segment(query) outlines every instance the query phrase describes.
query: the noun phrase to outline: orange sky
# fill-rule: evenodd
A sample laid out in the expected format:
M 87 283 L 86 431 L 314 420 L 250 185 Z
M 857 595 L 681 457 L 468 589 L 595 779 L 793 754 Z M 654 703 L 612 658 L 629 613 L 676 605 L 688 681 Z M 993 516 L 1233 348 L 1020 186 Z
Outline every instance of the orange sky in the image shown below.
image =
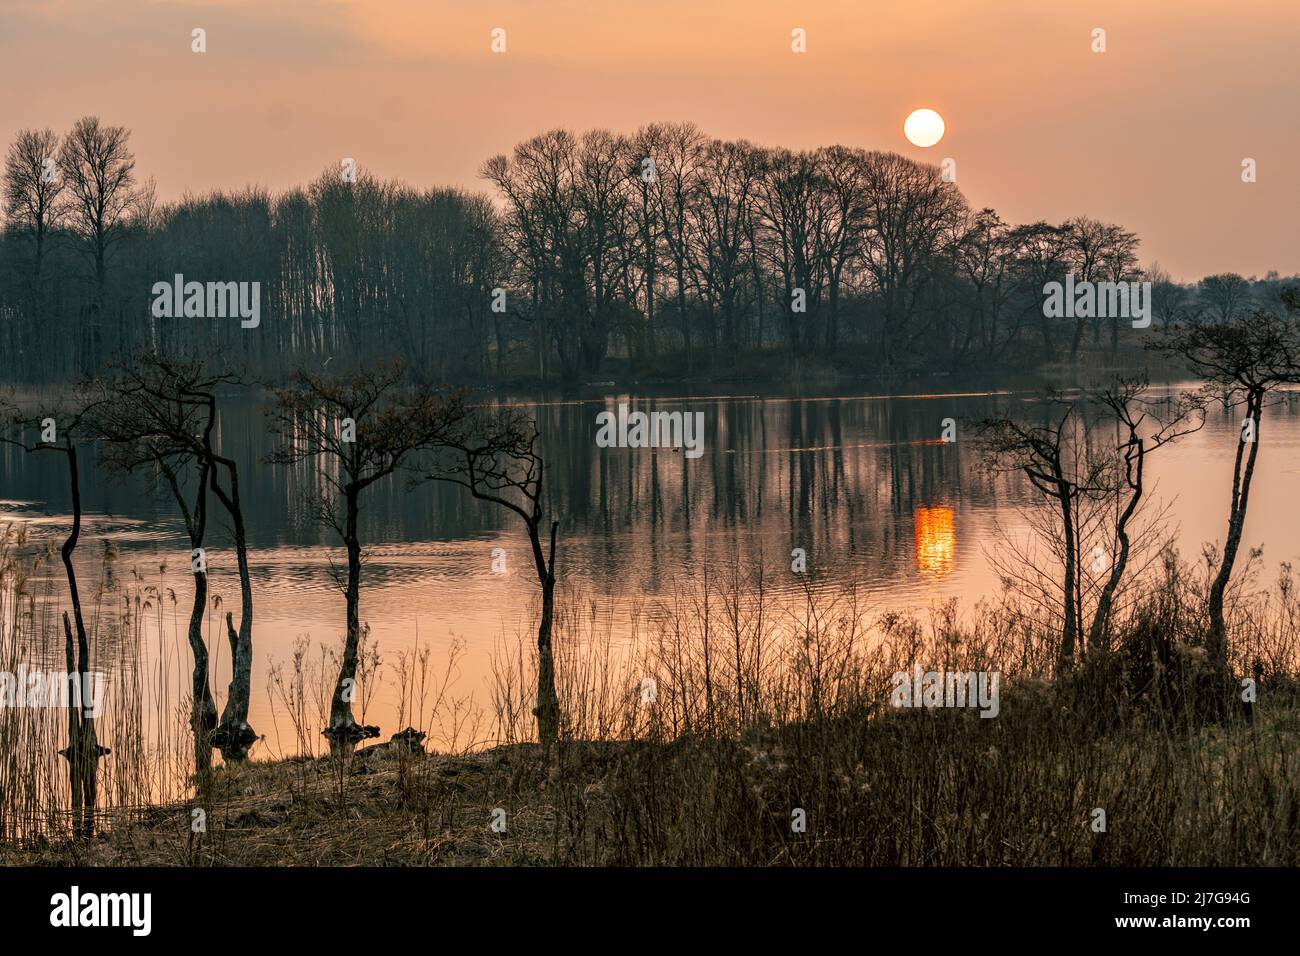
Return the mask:
M 276 189 L 306 182 L 347 155 L 381 176 L 483 189 L 475 174 L 482 160 L 545 128 L 602 126 L 626 132 L 654 120 L 693 120 L 712 135 L 798 148 L 833 143 L 898 150 L 924 160 L 957 159 L 958 183 L 973 204 L 995 206 L 1009 221 L 1060 220 L 1079 213 L 1117 221 L 1140 233 L 1144 262 L 1157 260 L 1179 279 L 1224 271 L 1300 273 L 1300 4 L 1294 0 L 906 0 L 215 0 L 0 0 L 0 140 L 6 145 L 20 127 L 49 125 L 61 131 L 85 113 L 131 128 L 139 171 L 155 177 L 161 197 L 257 183 Z M 932 106 L 944 115 L 949 132 L 936 148 L 914 149 L 901 138 L 902 119 L 917 106 Z M 1257 159 L 1258 183 L 1240 182 L 1242 158 Z M 507 53 L 490 53 L 490 30 L 507 30 Z M 190 30 L 206 29 L 208 53 L 190 52 Z M 808 53 L 790 52 L 790 31 L 807 30 Z M 1092 28 L 1107 29 L 1107 53 L 1090 52 Z

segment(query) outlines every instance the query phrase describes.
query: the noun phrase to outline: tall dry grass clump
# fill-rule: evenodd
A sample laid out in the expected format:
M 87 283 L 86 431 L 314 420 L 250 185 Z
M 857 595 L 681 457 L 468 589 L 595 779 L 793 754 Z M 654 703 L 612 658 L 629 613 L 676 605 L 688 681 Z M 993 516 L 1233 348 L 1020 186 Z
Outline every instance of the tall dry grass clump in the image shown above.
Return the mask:
M 163 583 L 164 568 L 152 582 L 132 569 L 129 581 L 121 582 L 115 572 L 116 552 L 105 545 L 100 558 L 100 583 L 87 610 L 93 671 L 103 674 L 100 710 L 95 719 L 100 744 L 111 750 L 111 758 L 99 761 L 97 827 L 123 826 L 159 804 L 180 799 L 189 793 L 190 766 L 183 728 L 175 720 L 185 703 L 174 696 L 184 661 L 174 620 L 166 614 L 176 597 Z M 56 706 L 19 706 L 15 686 L 15 695 L 0 707 L 0 838 L 9 843 L 65 838 L 72 830 L 67 760 L 58 752 L 68 746 L 67 710 Z M 56 575 L 41 572 L 57 560 L 52 544 L 35 557 L 23 557 L 27 542 L 25 526 L 0 528 L 0 672 L 14 677 L 36 671 L 61 673 L 67 668 Z

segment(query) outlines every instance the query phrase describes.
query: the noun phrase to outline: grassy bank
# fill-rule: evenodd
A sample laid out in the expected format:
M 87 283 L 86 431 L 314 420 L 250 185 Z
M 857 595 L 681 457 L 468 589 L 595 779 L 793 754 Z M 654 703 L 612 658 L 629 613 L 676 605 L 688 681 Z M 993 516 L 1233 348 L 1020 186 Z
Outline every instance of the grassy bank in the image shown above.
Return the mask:
M 464 756 L 406 752 L 355 758 L 344 768 L 327 758 L 265 762 L 221 770 L 209 800 L 120 814 L 117 827 L 87 844 L 41 842 L 0 851 L 4 864 L 151 865 L 1127 865 L 1300 865 L 1300 702 L 1292 689 L 1272 689 L 1250 723 L 1234 720 L 1222 726 L 1171 726 L 1156 712 L 1134 712 L 1104 728 L 1088 724 L 1078 697 L 1040 683 L 1005 691 L 998 719 L 981 719 L 975 711 L 868 711 L 724 739 L 684 737 L 671 741 L 566 742 L 548 756 L 533 744 L 506 745 Z M 194 808 L 205 809 L 207 832 L 193 833 Z M 496 808 L 504 811 L 505 833 L 491 829 Z M 806 813 L 806 832 L 791 827 L 797 809 Z

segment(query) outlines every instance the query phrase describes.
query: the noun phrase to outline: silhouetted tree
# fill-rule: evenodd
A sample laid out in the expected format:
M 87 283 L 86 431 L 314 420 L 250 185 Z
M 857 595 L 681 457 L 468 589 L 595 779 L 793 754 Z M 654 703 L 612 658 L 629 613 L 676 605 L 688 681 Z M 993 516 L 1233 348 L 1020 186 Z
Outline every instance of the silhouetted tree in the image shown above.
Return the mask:
M 454 440 L 467 415 L 462 394 L 426 385 L 406 386 L 405 366 L 397 361 L 334 374 L 298 369 L 287 386 L 274 389 L 274 403 L 268 413 L 280 445 L 268 458 L 283 465 L 317 461 L 319 478 L 330 490 L 314 502 L 318 519 L 340 535 L 346 550 L 346 637 L 340 670 L 331 699 L 329 726 L 323 731 L 335 756 L 349 756 L 359 741 L 378 735 L 378 727 L 357 725 L 352 713 L 361 629 L 360 606 L 362 551 L 358 525 L 362 494 L 371 486 L 414 464 L 417 454 Z
M 1245 279 L 1236 273 L 1224 273 L 1203 277 L 1198 286 L 1198 297 L 1209 313 L 1211 320 L 1224 325 L 1237 319 L 1248 304 L 1250 293 L 1250 283 Z
M 537 704 L 533 712 L 537 719 L 539 741 L 548 746 L 558 738 L 561 718 L 555 680 L 554 655 L 552 641 L 558 519 L 550 521 L 549 544 L 545 541 L 543 492 L 545 463 L 536 447 L 538 435 L 534 421 L 522 412 L 507 410 L 496 416 L 477 414 L 459 436 L 445 442 L 441 466 L 425 475 L 429 479 L 450 482 L 465 488 L 477 499 L 491 502 L 514 512 L 523 520 L 529 539 L 534 566 L 543 597 L 537 640 L 538 660 Z
M 66 611 L 62 615 L 65 634 L 65 654 L 67 675 L 77 675 L 81 694 L 69 701 L 68 746 L 60 752 L 69 762 L 73 837 L 79 839 L 90 839 L 94 834 L 94 816 L 97 799 L 97 760 L 112 752 L 97 743 L 92 707 L 102 707 L 102 700 L 86 701 L 86 695 L 92 686 L 89 643 L 73 556 L 80 538 L 82 519 L 81 485 L 77 444 L 89 437 L 87 423 L 97 410 L 98 402 L 80 405 L 70 400 L 26 416 L 14 409 L 12 423 L 18 432 L 17 438 L 5 433 L 0 440 L 32 453 L 44 451 L 62 455 L 66 463 L 72 510 L 70 530 L 60 549 L 75 623 L 75 657 L 73 626 Z
M 1132 524 L 1143 502 L 1147 455 L 1187 434 L 1197 431 L 1204 425 L 1203 402 L 1200 396 L 1181 396 L 1164 403 L 1148 398 L 1148 383 L 1145 376 L 1117 378 L 1114 382 L 1096 393 L 1095 400 L 1110 412 L 1118 429 L 1116 472 L 1108 487 L 1117 512 L 1113 526 L 1115 545 L 1107 579 L 1101 590 L 1088 632 L 1086 646 L 1089 651 L 1102 646 L 1104 634 L 1109 626 L 1115 599 L 1129 564 L 1133 543 L 1131 537 Z
M 66 211 L 60 200 L 65 182 L 58 174 L 56 159 L 58 152 L 58 138 L 52 130 L 21 130 L 6 154 L 3 178 L 3 205 L 8 232 L 30 246 L 31 260 L 27 301 L 34 323 L 39 324 L 45 315 L 44 284 L 48 243 L 60 226 Z
M 1137 238 L 1120 227 L 1083 217 L 1011 227 L 989 210 L 975 214 L 937 168 L 896 154 L 835 146 L 800 152 L 712 140 L 691 124 L 651 124 L 629 138 L 604 130 L 546 132 L 483 164 L 496 198 L 448 189 L 418 189 L 359 169 L 355 177 L 333 167 L 306 186 L 275 197 L 259 189 L 191 196 L 160 207 L 137 183 L 126 131 L 87 117 L 58 146 L 59 174 L 48 183 L 43 154 L 55 143 L 53 132 L 24 132 L 9 150 L 9 220 L 0 240 L 0 345 L 25 357 L 15 374 L 33 380 L 58 380 L 100 366 L 112 353 L 217 351 L 263 373 L 283 375 L 300 362 L 342 355 L 381 359 L 397 341 L 412 358 L 412 374 L 433 381 L 529 376 L 574 383 L 622 359 L 635 369 L 669 349 L 679 349 L 687 375 L 700 363 L 738 365 L 744 351 L 781 343 L 790 355 L 817 354 L 838 362 L 843 345 L 872 346 L 871 360 L 883 369 L 922 365 L 930 369 L 1077 358 L 1088 332 L 1099 347 L 1105 318 L 1064 323 L 1043 314 L 1042 287 L 1073 270 L 1081 280 L 1122 281 L 1136 279 Z M 152 284 L 181 273 L 199 281 L 259 281 L 263 323 L 250 335 L 233 323 L 154 317 L 147 307 Z M 1274 305 L 1281 280 L 1208 276 L 1195 296 L 1169 282 L 1158 283 L 1162 322 L 1174 291 L 1187 318 L 1201 310 L 1235 317 L 1250 300 Z M 1110 316 L 1110 349 L 1119 347 L 1119 316 Z M 88 278 L 68 258 L 78 253 L 90 266 Z
M 212 436 L 218 420 L 212 393 L 218 385 L 234 380 L 228 373 L 208 373 L 199 361 L 181 362 L 146 353 L 116 362 L 100 386 L 102 397 L 95 416 L 97 435 L 104 444 L 103 459 L 111 469 L 125 473 L 140 473 L 169 492 L 183 519 L 190 542 L 194 590 L 187 635 L 193 658 L 190 723 L 194 739 L 195 766 L 200 788 L 206 786 L 211 772 L 212 750 L 217 744 L 217 711 L 210 687 L 208 650 L 202 632 L 208 594 L 208 576 L 205 544 L 209 515 L 208 492 L 219 486 L 212 473 L 227 460 L 218 460 Z M 248 672 L 251 665 L 251 586 L 246 583 L 247 558 L 241 559 L 241 586 L 245 599 L 246 640 L 233 641 L 232 701 L 226 710 L 238 726 L 221 738 L 232 759 L 243 759 L 255 736 L 238 714 L 247 715 Z M 235 501 L 222 492 L 223 503 L 233 508 Z
M 1036 424 L 1010 417 L 987 419 L 974 423 L 988 462 L 992 467 L 1008 467 L 1023 472 L 1035 490 L 1047 498 L 1058 512 L 1062 542 L 1061 616 L 1062 632 L 1057 661 L 1059 671 L 1073 667 L 1081 629 L 1081 610 L 1079 572 L 1081 543 L 1079 510 L 1081 499 L 1104 491 L 1105 463 L 1096 457 L 1089 446 L 1087 429 L 1077 403 L 1051 396 L 1043 406 L 1045 424 Z
M 89 352 L 94 355 L 99 348 L 107 284 L 107 263 L 113 251 L 125 236 L 141 197 L 134 176 L 135 160 L 128 148 L 129 133 L 125 128 L 103 125 L 97 117 L 85 117 L 77 122 L 63 141 L 57 164 L 66 184 L 67 223 L 82 245 L 93 266 L 94 294 L 86 320 Z
M 1262 418 L 1265 408 L 1277 402 L 1276 392 L 1284 385 L 1300 382 L 1300 332 L 1294 317 L 1296 301 L 1289 300 L 1289 317 L 1258 310 L 1238 321 L 1226 320 L 1202 324 L 1176 324 L 1151 346 L 1164 353 L 1181 357 L 1194 373 L 1206 381 L 1205 400 L 1219 402 L 1229 413 L 1239 409 L 1245 414 L 1234 458 L 1227 531 L 1218 568 L 1211 585 L 1208 604 L 1210 631 L 1207 640 L 1207 653 L 1221 676 L 1227 676 L 1227 627 L 1225 617 L 1225 597 L 1240 544 L 1262 435 Z

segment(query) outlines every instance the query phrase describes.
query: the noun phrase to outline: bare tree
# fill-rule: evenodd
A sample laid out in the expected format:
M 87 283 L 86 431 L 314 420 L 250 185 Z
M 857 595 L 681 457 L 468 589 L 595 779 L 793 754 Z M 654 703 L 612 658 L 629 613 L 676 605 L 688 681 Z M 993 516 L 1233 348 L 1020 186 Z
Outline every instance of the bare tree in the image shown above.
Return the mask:
M 462 392 L 449 392 L 425 385 L 404 386 L 405 368 L 392 361 L 333 376 L 304 369 L 295 372 L 289 385 L 274 390 L 275 401 L 268 414 L 281 443 L 268 460 L 284 464 L 319 461 L 319 477 L 330 491 L 315 502 L 318 519 L 339 534 L 347 553 L 347 576 L 343 587 L 346 603 L 346 638 L 340 670 L 331 699 L 330 722 L 323 732 L 336 756 L 348 756 L 359 741 L 379 735 L 378 727 L 357 725 L 352 713 L 361 632 L 360 599 L 362 556 L 359 521 L 362 494 L 374 484 L 397 473 L 419 453 L 454 440 L 466 416 Z
M 1187 320 L 1192 305 L 1190 293 L 1188 288 L 1173 281 L 1168 272 L 1156 261 L 1146 271 L 1146 279 L 1152 282 L 1152 304 L 1154 317 L 1161 327 Z
M 1048 499 L 1056 510 L 1062 539 L 1062 559 L 1061 600 L 1062 634 L 1058 652 L 1057 669 L 1068 670 L 1073 666 L 1081 628 L 1080 550 L 1082 541 L 1080 506 L 1082 500 L 1104 491 L 1105 463 L 1094 456 L 1088 442 L 1088 432 L 1077 403 L 1050 395 L 1043 406 L 1044 424 L 1033 424 L 1008 417 L 987 419 L 974 423 L 988 462 L 992 467 L 1008 467 L 1022 472 L 1036 490 Z
M 169 492 L 183 519 L 190 545 L 194 590 L 187 635 L 193 658 L 190 722 L 194 740 L 195 773 L 200 788 L 205 788 L 210 778 L 217 713 L 209 682 L 209 656 L 202 629 L 208 594 L 207 565 L 205 542 L 208 519 L 208 494 L 214 462 L 203 452 L 210 445 L 215 419 L 208 406 L 187 393 L 184 383 L 171 381 L 161 367 L 147 359 L 141 362 L 123 361 L 114 368 L 111 376 L 99 386 L 101 398 L 95 415 L 97 436 L 104 442 L 103 460 L 110 469 L 126 473 L 140 473 Z
M 588 288 L 582 211 L 578 208 L 579 146 L 574 136 L 566 130 L 555 130 L 517 145 L 509 158 L 499 155 L 485 162 L 480 175 L 494 183 L 505 197 L 507 236 L 523 281 L 528 287 L 540 371 L 544 376 L 552 345 L 559 360 L 562 378 L 573 379 L 579 371 L 582 352 L 579 319 L 589 313 L 591 297 Z
M 1121 377 L 1095 394 L 1095 400 L 1111 412 L 1119 432 L 1116 454 L 1116 475 L 1111 484 L 1113 501 L 1117 512 L 1113 526 L 1115 545 L 1108 576 L 1100 592 L 1087 637 L 1088 651 L 1101 647 L 1110 622 L 1115 599 L 1133 553 L 1132 526 L 1142 504 L 1145 491 L 1145 469 L 1147 455 L 1182 436 L 1198 430 L 1204 425 L 1204 404 L 1199 395 L 1181 396 L 1168 402 L 1158 402 L 1148 397 L 1148 383 L 1145 376 L 1130 378 Z
M 690 221 L 687 212 L 689 201 L 703 167 L 708 139 L 693 123 L 656 124 L 653 135 L 659 152 L 653 157 L 657 170 L 657 203 L 663 236 L 671 263 L 679 325 L 681 329 L 688 373 L 693 369 L 694 352 L 687 301 L 687 271 L 689 259 Z
M 1078 280 L 1084 282 L 1112 281 L 1117 282 L 1131 280 L 1137 267 L 1136 251 L 1138 244 L 1138 237 L 1118 226 L 1085 217 L 1077 217 L 1066 222 L 1061 228 L 1069 267 Z M 1088 319 L 1078 316 L 1071 342 L 1070 356 L 1073 361 L 1077 356 Z M 1111 351 L 1117 350 L 1119 315 L 1111 315 Z M 1094 342 L 1100 342 L 1102 315 L 1092 317 Z
M 66 611 L 62 616 L 65 634 L 65 656 L 68 676 L 77 675 L 80 692 L 69 705 L 67 749 L 59 751 L 69 762 L 73 837 L 88 839 L 94 836 L 94 816 L 97 799 L 97 760 L 112 752 L 97 743 L 92 706 L 97 707 L 101 702 L 86 700 L 87 690 L 92 687 L 89 643 L 73 558 L 81 533 L 82 507 L 78 452 L 78 443 L 87 437 L 88 421 L 96 411 L 96 402 L 79 407 L 67 403 L 44 409 L 26 417 L 15 410 L 12 421 L 20 436 L 0 435 L 0 440 L 32 453 L 47 451 L 62 455 L 66 462 L 72 509 L 71 528 L 60 549 L 75 623 L 76 654 L 74 659 L 73 626 Z M 29 442 L 25 436 L 30 431 L 38 433 L 38 440 Z
M 776 278 L 783 295 L 782 309 L 787 339 L 792 354 L 799 355 L 813 347 L 817 338 L 816 326 L 827 284 L 827 249 L 831 202 L 820 167 L 820 161 L 814 153 L 776 150 L 763 152 L 756 189 L 756 208 L 759 220 L 760 253 Z
M 864 236 L 865 267 L 881 300 L 881 344 L 886 364 L 891 364 L 897 350 L 924 335 L 926 330 L 912 327 L 912 320 L 917 312 L 921 297 L 952 252 L 960 235 L 959 225 L 967 207 L 955 183 L 945 182 L 937 167 L 921 164 L 897 154 L 873 152 L 864 156 L 861 175 L 869 227 Z
M 820 344 L 829 350 L 839 345 L 841 304 L 847 284 L 863 253 L 869 221 L 868 212 L 868 194 L 864 188 L 863 173 L 867 155 L 861 151 L 839 146 L 818 149 L 817 158 L 827 205 L 827 213 L 822 253 L 826 259 L 825 270 L 827 281 L 827 311 L 824 340 Z
M 537 702 L 534 711 L 538 725 L 539 740 L 546 746 L 556 742 L 559 732 L 561 718 L 556 687 L 552 640 L 558 520 L 550 520 L 549 545 L 544 542 L 544 504 L 543 499 L 545 463 L 536 447 L 538 435 L 534 421 L 522 412 L 508 409 L 497 416 L 477 415 L 472 427 L 464 430 L 460 438 L 446 442 L 437 468 L 426 475 L 427 479 L 450 482 L 467 489 L 475 498 L 496 504 L 518 515 L 524 522 L 542 595 L 542 603 L 537 642 L 538 654 Z
M 956 350 L 955 360 L 961 362 L 974 352 L 992 361 L 1000 360 L 1017 339 L 1025 319 L 1025 313 L 1012 307 L 1015 296 L 1023 287 L 1023 273 L 1016 268 L 1015 246 L 1012 240 L 1012 229 L 1003 222 L 994 210 L 986 208 L 977 212 L 967 212 L 955 256 L 955 264 L 966 284 L 969 317 L 962 343 Z
M 1223 273 L 1204 277 L 1200 282 L 1198 288 L 1198 296 L 1210 313 L 1212 321 L 1223 324 L 1236 320 L 1247 307 L 1250 299 L 1250 283 L 1240 275 L 1233 273 Z
M 754 147 L 747 142 L 729 143 L 715 141 L 707 147 L 707 161 L 690 196 L 687 212 L 690 222 L 687 234 L 692 240 L 689 247 L 691 274 L 699 296 L 710 312 L 721 316 L 721 346 L 734 363 L 739 342 L 740 317 L 751 282 L 753 249 L 750 243 L 750 221 L 758 171 Z
M 1227 412 L 1244 411 L 1243 425 L 1235 451 L 1227 530 L 1218 568 L 1211 585 L 1208 603 L 1210 629 L 1206 647 L 1211 661 L 1223 676 L 1227 674 L 1227 628 L 1224 609 L 1225 597 L 1241 541 L 1252 482 L 1261 443 L 1262 416 L 1265 408 L 1279 401 L 1274 395 L 1283 386 L 1300 382 L 1300 333 L 1296 321 L 1297 302 L 1293 292 L 1287 301 L 1289 315 L 1285 317 L 1257 310 L 1244 319 L 1200 324 L 1177 324 L 1168 328 L 1162 338 L 1152 343 L 1154 349 L 1183 358 L 1192 371 L 1205 380 L 1205 400 L 1219 402 Z
M 212 733 L 212 744 L 220 749 L 225 762 L 244 762 L 258 736 L 248 722 L 251 692 L 253 601 L 246 532 L 236 460 L 223 454 L 213 439 L 218 419 L 217 390 L 240 383 L 239 374 L 227 369 L 215 369 L 201 359 L 172 357 L 156 352 L 144 352 L 129 362 L 119 363 L 116 387 L 140 398 L 142 408 L 155 409 L 182 406 L 194 410 L 201 432 L 184 432 L 175 425 L 192 421 L 189 415 L 161 418 L 154 423 L 178 447 L 188 446 L 188 454 L 193 460 L 206 462 L 209 487 L 230 518 L 241 591 L 241 622 L 236 631 L 231 611 L 225 617 L 232 658 L 232 675 L 220 721 Z
M 656 347 L 656 300 L 659 269 L 664 241 L 657 201 L 659 186 L 657 164 L 664 138 L 664 127 L 651 125 L 640 129 L 629 144 L 633 198 L 630 204 L 629 212 L 637 239 L 637 251 L 640 256 L 638 273 L 644 289 L 644 324 L 641 334 L 632 336 L 630 346 L 646 358 L 654 356 Z
M 631 178 L 628 161 L 629 143 L 623 138 L 600 130 L 585 133 L 579 141 L 575 187 L 575 202 L 582 226 L 581 249 L 587 285 L 591 292 L 590 305 L 585 315 L 577 316 L 580 366 L 585 373 L 598 371 L 606 355 L 612 318 L 617 309 L 618 280 L 636 251 L 632 212 Z
M 88 356 L 98 355 L 107 281 L 107 263 L 114 249 L 126 235 L 139 197 L 134 174 L 135 160 L 128 148 L 129 132 L 125 128 L 103 125 L 97 117 L 85 117 L 77 122 L 61 144 L 58 166 L 66 183 L 67 223 L 82 242 L 92 262 L 94 273 L 94 292 L 87 324 Z
M 65 186 L 55 163 L 59 139 L 51 129 L 20 131 L 6 154 L 4 169 L 3 203 L 8 229 L 27 238 L 32 246 L 32 292 L 38 310 L 41 302 L 40 292 L 47 245 L 51 233 L 59 227 L 65 212 L 59 200 Z

